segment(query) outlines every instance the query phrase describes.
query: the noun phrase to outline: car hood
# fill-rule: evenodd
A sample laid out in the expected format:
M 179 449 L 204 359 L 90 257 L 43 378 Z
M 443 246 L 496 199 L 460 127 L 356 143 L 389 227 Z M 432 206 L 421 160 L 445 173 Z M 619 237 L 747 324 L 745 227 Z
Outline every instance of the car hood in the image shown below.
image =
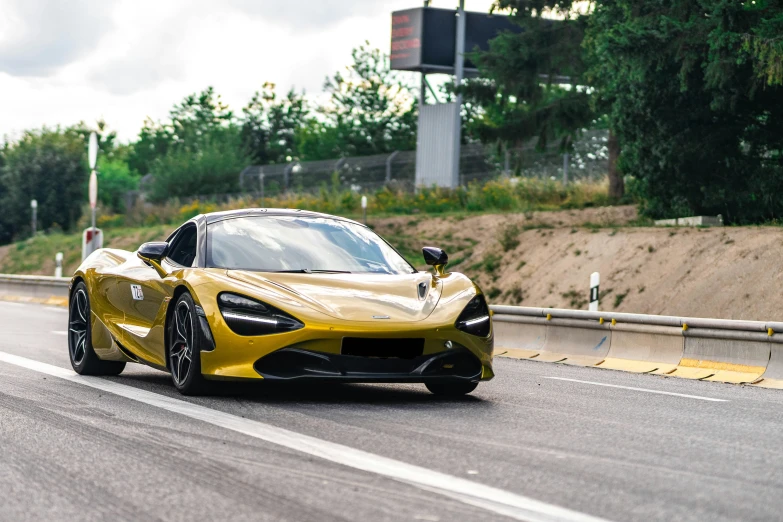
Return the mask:
M 381 320 L 391 323 L 425 320 L 435 309 L 443 290 L 443 282 L 426 272 L 398 275 L 376 274 L 290 274 L 229 270 L 226 274 L 231 278 L 267 290 L 284 293 L 305 305 L 337 319 L 376 323 Z M 419 284 L 425 285 L 422 298 L 419 294 Z

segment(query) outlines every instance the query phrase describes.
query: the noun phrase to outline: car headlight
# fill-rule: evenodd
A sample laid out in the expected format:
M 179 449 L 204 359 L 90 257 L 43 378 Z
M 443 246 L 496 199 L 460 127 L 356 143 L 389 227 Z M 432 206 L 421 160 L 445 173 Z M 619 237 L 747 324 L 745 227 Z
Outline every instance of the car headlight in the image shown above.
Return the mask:
M 303 323 L 294 317 L 268 304 L 240 295 L 229 293 L 221 293 L 218 297 L 218 303 L 221 314 L 229 327 L 234 333 L 245 336 L 256 336 L 294 331 L 304 327 Z
M 487 337 L 490 332 L 490 313 L 485 298 L 480 294 L 473 297 L 460 314 L 455 324 L 456 328 L 469 334 L 481 337 Z

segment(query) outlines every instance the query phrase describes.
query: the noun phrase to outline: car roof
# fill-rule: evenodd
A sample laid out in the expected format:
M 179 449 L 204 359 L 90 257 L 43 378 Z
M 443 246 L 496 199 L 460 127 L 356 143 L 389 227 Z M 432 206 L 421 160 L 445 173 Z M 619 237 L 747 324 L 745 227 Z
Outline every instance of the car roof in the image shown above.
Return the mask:
M 208 224 L 214 223 L 220 221 L 242 217 L 267 216 L 288 216 L 311 217 L 339 220 L 353 223 L 365 226 L 360 223 L 343 217 L 305 210 L 295 209 L 263 208 L 248 208 L 241 209 L 208 213 L 202 216 Z

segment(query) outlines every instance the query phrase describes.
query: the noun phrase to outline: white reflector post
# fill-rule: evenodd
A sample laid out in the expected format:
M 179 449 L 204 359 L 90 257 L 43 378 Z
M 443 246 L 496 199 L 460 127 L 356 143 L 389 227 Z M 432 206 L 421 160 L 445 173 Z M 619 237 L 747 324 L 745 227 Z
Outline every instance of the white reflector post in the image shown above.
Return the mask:
M 589 311 L 598 311 L 599 303 L 599 292 L 600 274 L 597 272 L 593 272 L 590 277 L 590 288 L 589 307 Z
M 55 277 L 62 277 L 63 252 L 58 252 L 56 255 L 56 260 Z

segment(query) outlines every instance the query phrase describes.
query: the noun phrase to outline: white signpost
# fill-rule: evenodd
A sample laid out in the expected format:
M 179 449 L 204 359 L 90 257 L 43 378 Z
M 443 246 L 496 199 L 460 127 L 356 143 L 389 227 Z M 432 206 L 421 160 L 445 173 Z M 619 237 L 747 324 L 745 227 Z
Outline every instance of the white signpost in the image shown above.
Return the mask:
M 98 188 L 98 183 L 96 170 L 98 151 L 98 140 L 96 132 L 92 132 L 89 139 L 88 155 L 91 172 L 89 182 L 89 201 L 91 209 L 91 228 L 84 231 L 83 238 L 82 259 L 84 259 L 97 249 L 102 248 L 103 242 L 103 238 L 102 234 L 96 227 L 96 212 Z
M 593 272 L 590 277 L 590 290 L 589 307 L 589 311 L 598 311 L 599 303 L 599 292 L 600 274 L 597 272 Z
M 366 224 L 367 220 L 366 218 L 367 208 L 368 201 L 366 196 L 362 196 L 361 201 L 361 206 L 363 213 L 363 223 Z

